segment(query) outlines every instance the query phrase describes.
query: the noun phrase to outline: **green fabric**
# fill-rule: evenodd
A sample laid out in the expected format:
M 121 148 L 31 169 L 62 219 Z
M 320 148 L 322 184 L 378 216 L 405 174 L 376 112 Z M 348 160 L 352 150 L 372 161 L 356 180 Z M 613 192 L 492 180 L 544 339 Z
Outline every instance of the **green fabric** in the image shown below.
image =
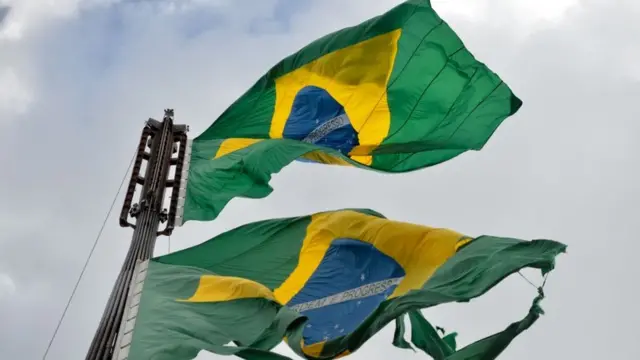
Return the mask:
M 451 346 L 442 338 L 440 336 L 437 331 L 422 315 L 418 310 L 413 310 L 408 312 L 411 323 L 412 336 L 411 341 L 416 347 L 422 350 L 429 355 L 435 360 L 444 360 L 448 356 L 454 353 L 456 349 L 455 346 Z
M 442 163 L 470 150 L 480 150 L 504 120 L 518 111 L 522 103 L 499 77 L 471 54 L 457 35 L 436 13 L 428 0 L 409 0 L 387 12 L 357 25 L 326 35 L 287 57 L 274 66 L 215 120 L 212 125 L 193 141 L 192 160 L 189 170 L 183 220 L 207 221 L 216 218 L 227 202 L 234 197 L 263 198 L 273 190 L 268 185 L 270 176 L 307 152 L 318 150 L 346 159 L 341 153 L 325 147 L 295 144 L 290 141 L 275 139 L 266 144 L 258 145 L 229 159 L 221 158 L 213 160 L 221 140 L 235 138 L 270 139 L 269 131 L 276 103 L 275 80 L 325 55 L 397 29 L 402 30 L 394 63 L 387 87 L 387 97 L 391 119 L 388 135 L 372 152 L 373 160 L 371 166 L 355 165 L 362 168 L 393 173 L 412 171 Z
M 422 315 L 419 311 L 409 311 L 412 327 L 412 343 L 417 347 L 429 355 L 435 360 L 489 360 L 496 359 L 507 347 L 512 342 L 514 338 L 532 325 L 539 317 L 543 312 L 538 303 L 543 299 L 542 294 L 534 299 L 533 303 L 528 313 L 522 320 L 510 324 L 505 330 L 475 342 L 459 350 L 455 351 L 456 347 L 455 340 L 456 332 L 441 338 L 433 327 Z
M 267 220 L 245 225 L 219 235 L 197 246 L 160 257 L 155 260 L 162 263 L 198 267 L 222 275 L 251 279 L 260 283 L 271 289 L 277 288 L 289 275 L 297 265 L 298 256 L 303 242 L 307 227 L 311 219 L 307 216 L 292 218 Z
M 401 317 L 396 318 L 395 322 L 395 326 L 394 337 L 392 343 L 396 347 L 404 349 L 410 349 L 415 351 L 409 342 L 406 341 L 404 337 L 405 331 L 404 315 L 399 316 Z
M 273 190 L 269 183 L 272 175 L 303 155 L 314 151 L 321 150 L 325 152 L 344 159 L 357 167 L 363 166 L 345 157 L 339 152 L 308 143 L 285 139 L 267 139 L 214 160 L 212 159 L 223 140 L 193 141 L 192 154 L 186 190 L 186 196 L 183 216 L 185 220 L 207 221 L 215 219 L 229 201 L 235 197 L 255 198 L 263 198 L 269 195 Z
M 294 254 L 300 245 L 298 237 L 309 218 L 300 217 L 264 221 L 234 229 L 198 246 L 152 260 L 148 268 L 132 343 L 130 360 L 191 360 L 200 349 L 223 355 L 235 354 L 249 360 L 288 359 L 269 351 L 286 336 L 290 347 L 302 358 L 316 359 L 305 355 L 300 347 L 305 321 L 304 317 L 287 308 L 267 299 L 248 299 L 209 303 L 183 303 L 174 300 L 187 298 L 193 294 L 201 275 L 214 273 L 225 276 L 239 276 L 262 283 L 272 289 L 282 283 L 285 270 L 290 271 L 296 264 Z M 430 354 L 446 355 L 447 360 L 482 360 L 493 359 L 520 333 L 533 324 L 540 313 L 537 302 L 525 319 L 510 326 L 505 330 L 450 354 L 455 347 L 450 338 L 440 339 L 436 331 L 418 316 L 417 310 L 451 302 L 464 302 L 484 294 L 507 276 L 526 267 L 538 268 L 547 273 L 553 269 L 556 256 L 565 251 L 566 245 L 550 240 L 525 241 L 509 238 L 482 236 L 473 240 L 441 266 L 421 290 L 413 291 L 404 296 L 384 301 L 354 332 L 327 342 L 319 359 L 332 359 L 346 351 L 354 352 L 386 325 L 408 313 L 412 320 L 412 342 L 419 348 Z M 403 325 L 394 338 L 394 344 L 406 347 L 400 340 L 404 332 Z M 239 347 L 224 346 L 231 342 L 244 345 Z M 260 232 L 265 235 L 257 239 Z
M 492 360 L 497 358 L 518 335 L 530 327 L 540 316 L 543 312 L 538 303 L 542 300 L 542 295 L 535 298 L 531 307 L 527 315 L 520 321 L 512 323 L 503 331 L 473 343 L 446 357 L 446 360 Z
M 242 357 L 260 356 L 264 359 L 287 359 L 268 351 L 280 342 L 287 329 L 299 318 L 298 314 L 268 299 L 256 298 L 210 303 L 187 303 L 175 301 L 187 299 L 194 293 L 201 275 L 211 273 L 199 268 L 164 264 L 151 260 L 148 267 L 136 322 L 136 327 L 128 359 L 164 360 L 193 359 L 201 349 L 223 355 L 236 355 Z M 247 346 L 235 347 L 226 345 L 233 341 Z
M 458 334 L 454 332 L 454 333 L 449 334 L 442 338 L 443 342 L 448 345 L 448 347 L 455 350 L 456 348 L 457 350 L 457 343 L 456 338 Z

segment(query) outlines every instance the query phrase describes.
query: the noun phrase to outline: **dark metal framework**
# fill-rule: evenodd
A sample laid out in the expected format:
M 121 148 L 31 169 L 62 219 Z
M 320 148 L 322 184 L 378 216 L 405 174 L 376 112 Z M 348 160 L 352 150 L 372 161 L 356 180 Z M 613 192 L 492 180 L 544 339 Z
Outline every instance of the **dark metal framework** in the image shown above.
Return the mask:
M 174 111 L 166 108 L 162 122 L 149 118 L 142 132 L 130 182 L 128 187 L 120 217 L 120 226 L 125 227 L 132 227 L 134 231 L 130 247 L 105 309 L 99 325 L 86 356 L 86 360 L 111 360 L 114 346 L 121 323 L 135 265 L 137 260 L 147 260 L 152 256 L 157 236 L 162 235 L 170 236 L 175 226 L 179 190 L 186 151 L 188 125 L 173 125 Z M 164 206 L 166 188 L 172 188 L 169 211 Z M 138 203 L 133 203 L 137 185 L 142 186 Z M 147 162 L 144 178 L 140 176 L 143 160 Z M 175 174 L 173 179 L 168 179 L 171 166 L 175 166 Z M 159 230 L 160 223 L 167 223 L 163 230 Z M 134 218 L 136 223 L 130 222 Z M 177 157 L 172 156 L 177 153 Z

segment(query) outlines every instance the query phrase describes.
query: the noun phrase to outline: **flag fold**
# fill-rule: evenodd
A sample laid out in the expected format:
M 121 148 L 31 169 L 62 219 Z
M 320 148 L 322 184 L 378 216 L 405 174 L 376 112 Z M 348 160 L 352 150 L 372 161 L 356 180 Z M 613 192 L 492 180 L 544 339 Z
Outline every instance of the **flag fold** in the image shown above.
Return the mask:
M 418 310 L 450 302 L 465 302 L 484 294 L 510 274 L 527 267 L 538 268 L 545 274 L 553 269 L 556 256 L 565 251 L 565 245 L 551 240 L 524 240 L 490 236 L 470 237 L 451 230 L 389 220 L 375 211 L 364 209 L 344 209 L 297 217 L 267 220 L 245 225 L 219 235 L 197 246 L 150 260 L 143 289 L 129 359 L 190 360 L 202 349 L 222 355 L 234 354 L 249 360 L 286 359 L 270 350 L 284 339 L 296 354 L 307 359 L 334 359 L 353 353 L 382 328 L 394 320 L 399 321 L 408 313 L 412 326 L 412 344 L 436 359 L 493 359 L 521 332 L 530 326 L 539 316 L 537 303 L 527 317 L 499 333 L 457 350 L 454 333 L 442 338 L 422 316 Z M 404 326 L 397 323 L 394 345 L 411 349 L 404 337 Z

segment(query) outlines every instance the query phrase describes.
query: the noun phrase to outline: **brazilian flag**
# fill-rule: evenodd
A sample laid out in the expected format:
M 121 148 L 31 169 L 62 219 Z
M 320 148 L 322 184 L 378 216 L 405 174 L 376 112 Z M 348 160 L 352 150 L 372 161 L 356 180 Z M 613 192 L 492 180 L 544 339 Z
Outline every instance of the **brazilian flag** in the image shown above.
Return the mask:
M 385 13 L 355 26 L 324 36 L 279 62 L 228 108 L 214 123 L 192 142 L 191 157 L 184 194 L 184 211 L 180 221 L 214 219 L 233 197 L 263 198 L 271 192 L 270 177 L 295 160 L 356 167 L 391 173 L 407 172 L 435 165 L 453 158 L 467 150 L 480 150 L 501 123 L 520 108 L 521 102 L 498 76 L 471 54 L 457 35 L 436 13 L 428 0 L 409 0 Z
M 389 220 L 375 211 L 363 209 L 345 209 L 292 218 L 275 219 L 252 223 L 233 229 L 195 247 L 150 260 L 143 285 L 128 360 L 185 360 L 194 358 L 201 349 L 219 354 L 234 355 L 251 360 L 288 359 L 269 351 L 284 339 L 299 356 L 308 359 L 334 359 L 354 352 L 391 321 L 397 320 L 393 344 L 402 348 L 417 347 L 438 360 L 495 359 L 517 335 L 531 326 L 541 313 L 537 298 L 528 314 L 502 331 L 460 349 L 456 348 L 455 333 L 443 337 L 421 314 L 418 310 L 445 303 L 467 301 L 483 294 L 509 275 L 525 267 L 539 268 L 545 274 L 553 269 L 555 256 L 565 251 L 565 245 L 551 240 L 528 241 L 490 236 L 470 237 L 451 230 Z M 403 317 L 408 314 L 412 324 L 412 345 L 404 339 Z

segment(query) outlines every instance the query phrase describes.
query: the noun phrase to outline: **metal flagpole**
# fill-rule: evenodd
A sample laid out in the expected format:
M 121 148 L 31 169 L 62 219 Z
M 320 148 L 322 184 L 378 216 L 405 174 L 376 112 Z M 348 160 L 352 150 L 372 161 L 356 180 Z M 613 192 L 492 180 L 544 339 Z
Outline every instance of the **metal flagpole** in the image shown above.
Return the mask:
M 131 244 L 118 277 L 114 285 L 100 322 L 86 356 L 86 360 L 111 360 L 116 340 L 121 325 L 136 263 L 151 258 L 156 240 L 159 235 L 170 235 L 175 225 L 178 196 L 186 150 L 188 125 L 173 125 L 174 111 L 166 108 L 162 122 L 149 118 L 143 130 L 131 178 L 120 217 L 120 226 L 134 228 Z M 163 207 L 166 188 L 172 188 L 169 212 Z M 142 185 L 138 203 L 132 204 L 137 185 Z M 176 166 L 174 179 L 167 180 L 171 166 Z M 143 161 L 147 161 L 145 175 L 141 178 L 140 173 Z M 160 223 L 166 223 L 166 227 L 159 232 Z M 135 223 L 130 223 L 129 218 L 135 218 Z M 177 153 L 177 157 L 172 156 Z

